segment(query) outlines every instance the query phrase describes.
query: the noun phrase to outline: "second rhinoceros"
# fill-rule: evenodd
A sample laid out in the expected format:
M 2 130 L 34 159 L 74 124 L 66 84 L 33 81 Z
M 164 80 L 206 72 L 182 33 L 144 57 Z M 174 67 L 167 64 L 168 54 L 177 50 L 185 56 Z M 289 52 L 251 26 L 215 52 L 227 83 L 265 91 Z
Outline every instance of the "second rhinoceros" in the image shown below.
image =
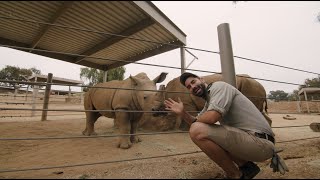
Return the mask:
M 105 116 L 109 118 L 114 118 L 114 123 L 118 126 L 120 134 L 135 134 L 136 132 L 139 120 L 143 114 L 143 111 L 151 111 L 152 103 L 156 93 L 156 83 L 160 83 L 165 80 L 167 73 L 162 73 L 153 80 L 150 80 L 145 73 L 140 73 L 135 76 L 131 76 L 123 81 L 115 80 L 103 83 L 99 83 L 92 88 L 85 94 L 84 103 L 84 110 L 99 110 L 97 111 L 86 111 L 86 128 L 82 133 L 87 136 L 96 135 L 94 128 L 94 124 L 100 116 Z M 120 136 L 119 139 L 118 147 L 125 149 L 130 148 L 132 144 L 141 141 L 138 137 L 134 135 L 129 136 Z
M 164 91 L 156 93 L 157 99 L 156 105 L 153 108 L 154 111 L 164 111 L 164 107 L 163 100 L 170 98 L 176 101 L 178 97 L 182 100 L 185 110 L 190 112 L 190 114 L 195 115 L 200 111 L 201 111 L 205 103 L 205 101 L 201 98 L 190 94 L 188 90 L 181 84 L 178 77 L 168 82 L 165 88 L 161 89 Z M 263 86 L 257 81 L 244 74 L 239 74 L 236 78 L 237 85 L 237 89 L 249 99 L 253 102 L 253 103 L 265 117 L 269 124 L 271 125 L 272 121 L 267 114 L 267 109 L 266 92 Z M 189 127 L 189 125 L 183 121 L 173 113 L 169 113 L 164 116 L 155 117 L 151 117 L 147 115 L 144 118 L 141 122 L 141 127 L 145 129 L 157 130 L 161 130 L 178 129 L 187 130 Z M 212 82 L 221 81 L 222 79 L 222 74 L 215 74 L 202 77 L 208 84 Z M 162 113 L 153 113 L 156 115 L 160 115 Z

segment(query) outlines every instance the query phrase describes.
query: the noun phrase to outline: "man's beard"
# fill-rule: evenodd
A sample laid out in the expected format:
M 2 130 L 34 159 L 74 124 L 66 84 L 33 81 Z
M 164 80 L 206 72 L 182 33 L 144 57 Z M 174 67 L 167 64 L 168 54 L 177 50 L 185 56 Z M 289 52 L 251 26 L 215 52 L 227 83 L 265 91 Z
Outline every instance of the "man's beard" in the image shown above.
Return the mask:
M 204 83 L 203 83 L 199 85 L 200 87 L 199 88 L 201 89 L 201 93 L 199 93 L 197 94 L 194 90 L 192 93 L 193 95 L 204 98 L 206 97 L 206 88 Z M 198 91 L 198 87 L 197 86 L 196 91 Z

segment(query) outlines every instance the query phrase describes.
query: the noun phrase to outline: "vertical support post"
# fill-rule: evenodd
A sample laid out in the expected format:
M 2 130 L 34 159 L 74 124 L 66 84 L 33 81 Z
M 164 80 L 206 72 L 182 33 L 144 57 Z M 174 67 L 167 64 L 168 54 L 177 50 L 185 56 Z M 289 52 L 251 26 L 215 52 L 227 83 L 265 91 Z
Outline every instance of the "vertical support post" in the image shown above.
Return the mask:
M 48 73 L 47 79 L 47 83 L 46 87 L 45 92 L 44 98 L 43 109 L 48 109 L 48 105 L 49 99 L 51 88 L 51 84 L 48 84 L 48 83 L 52 83 L 52 78 L 53 74 L 52 73 Z M 47 111 L 45 110 L 43 111 L 42 112 L 42 116 L 41 121 L 43 121 L 47 120 Z
M 84 102 L 84 92 L 81 92 L 80 99 L 80 104 L 83 104 Z
M 80 84 L 82 85 L 81 88 L 80 102 L 82 105 L 84 102 L 84 92 L 85 94 L 84 89 L 83 85 L 85 84 Z
M 28 98 L 29 87 L 30 85 L 28 83 L 27 87 L 25 99 L 26 102 Z
M 14 85 L 14 100 L 15 100 L 18 93 L 18 91 L 19 85 L 15 84 Z
M 69 100 L 71 100 L 71 86 L 69 86 L 68 97 Z
M 32 102 L 32 111 L 31 116 L 34 117 L 35 115 L 35 111 L 34 110 L 36 106 L 36 98 L 38 93 L 39 87 L 39 86 L 35 84 L 33 87 L 33 91 Z M 37 76 L 35 76 L 35 82 L 37 82 Z
M 103 82 L 107 82 L 107 71 L 104 71 Z
M 185 71 L 185 49 L 182 47 L 180 47 L 181 62 L 181 73 L 182 75 Z
M 298 97 L 299 101 L 297 101 L 297 108 L 299 113 L 301 113 L 300 102 L 301 102 L 299 94 Z
M 307 108 L 308 113 L 310 113 L 309 106 L 307 98 L 306 90 L 304 90 L 304 94 Z
M 224 81 L 230 84 L 235 87 L 236 87 L 236 81 L 234 64 L 233 53 L 229 25 L 228 23 L 224 23 L 222 24 L 221 24 L 217 27 L 218 31 L 219 46 L 220 52 L 221 68 L 223 80 Z

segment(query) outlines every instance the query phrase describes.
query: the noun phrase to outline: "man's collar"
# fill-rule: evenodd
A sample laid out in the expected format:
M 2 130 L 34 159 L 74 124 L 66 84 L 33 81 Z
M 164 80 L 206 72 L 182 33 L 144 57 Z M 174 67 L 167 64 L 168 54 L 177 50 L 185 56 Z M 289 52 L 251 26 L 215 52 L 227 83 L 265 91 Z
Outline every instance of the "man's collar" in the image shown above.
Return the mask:
M 212 87 L 213 82 L 211 83 L 209 83 L 206 89 L 206 90 L 209 94 L 210 90 L 211 85 Z

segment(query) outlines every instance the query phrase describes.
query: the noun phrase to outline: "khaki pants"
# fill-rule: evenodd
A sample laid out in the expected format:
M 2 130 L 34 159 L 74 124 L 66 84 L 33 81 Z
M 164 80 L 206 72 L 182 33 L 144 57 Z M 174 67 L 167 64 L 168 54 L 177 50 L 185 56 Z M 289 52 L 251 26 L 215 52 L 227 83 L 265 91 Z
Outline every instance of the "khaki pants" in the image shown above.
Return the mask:
M 257 137 L 250 132 L 247 132 L 240 129 L 228 126 L 222 125 L 209 125 L 208 135 L 209 139 L 210 139 L 227 151 L 233 156 L 242 160 L 245 160 L 257 162 L 261 162 L 266 160 L 272 158 L 274 150 L 274 144 L 269 140 Z

